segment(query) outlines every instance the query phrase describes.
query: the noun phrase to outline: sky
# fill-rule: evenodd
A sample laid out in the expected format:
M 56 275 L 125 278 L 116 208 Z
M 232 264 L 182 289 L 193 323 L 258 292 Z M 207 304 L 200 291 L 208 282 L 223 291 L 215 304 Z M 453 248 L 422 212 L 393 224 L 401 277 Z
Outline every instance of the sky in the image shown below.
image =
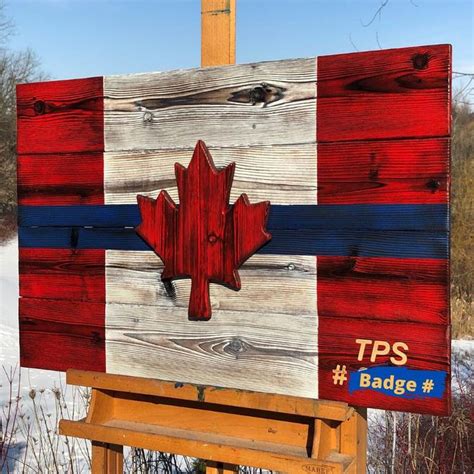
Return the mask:
M 200 0 L 4 0 L 6 14 L 15 23 L 15 33 L 8 46 L 15 50 L 30 48 L 36 52 L 45 73 L 52 79 L 59 79 L 199 67 L 200 58 Z M 383 0 L 237 0 L 236 53 L 238 63 L 311 56 L 417 45 L 448 43 L 453 45 L 454 71 L 474 73 L 473 16 L 474 0 L 389 0 L 386 6 L 368 27 L 363 25 L 370 22 Z

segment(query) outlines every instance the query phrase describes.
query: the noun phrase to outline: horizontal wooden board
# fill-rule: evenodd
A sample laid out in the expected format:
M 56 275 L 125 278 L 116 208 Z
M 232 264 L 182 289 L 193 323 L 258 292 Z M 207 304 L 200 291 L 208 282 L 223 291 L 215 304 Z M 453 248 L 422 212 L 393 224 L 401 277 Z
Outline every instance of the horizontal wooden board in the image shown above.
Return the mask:
M 20 296 L 32 298 L 60 299 L 95 302 L 105 302 L 105 250 L 86 250 L 31 248 L 19 248 L 19 288 Z
M 449 266 L 446 260 L 427 259 L 423 260 L 411 259 L 347 257 L 318 257 L 318 313 L 325 317 L 387 320 L 401 322 L 411 322 L 426 323 L 446 326 L 448 322 L 448 306 L 449 302 L 448 279 Z
M 227 387 L 236 387 L 251 390 L 317 398 L 317 331 L 316 316 L 293 315 L 247 311 L 232 313 L 215 309 L 209 321 L 198 323 L 187 320 L 187 308 L 158 308 L 151 306 L 108 304 L 106 310 L 107 372 Z
M 228 312 L 230 318 L 234 319 L 240 317 L 237 312 L 258 311 L 267 314 L 307 315 L 315 318 L 316 304 L 316 258 L 311 256 L 253 255 L 239 270 L 242 286 L 239 291 L 234 291 L 220 285 L 211 284 L 211 299 L 213 311 L 218 310 L 224 315 Z M 163 263 L 154 252 L 114 251 L 106 251 L 107 303 L 147 305 L 179 309 L 180 314 L 187 309 L 190 289 L 190 280 L 175 280 L 169 289 L 158 279 L 163 269 Z
M 269 232 L 280 230 L 375 230 L 398 231 L 448 231 L 448 206 L 444 204 L 427 205 L 407 204 L 358 204 L 346 205 L 321 204 L 317 205 L 269 205 L 267 228 Z M 52 226 L 65 227 L 69 226 L 86 227 L 136 227 L 143 221 L 137 204 L 119 205 L 51 206 L 19 206 L 18 212 L 19 227 Z
M 243 193 L 247 194 L 251 202 L 269 200 L 274 204 L 305 204 L 317 202 L 317 173 L 316 144 L 314 139 L 312 143 L 275 145 L 271 146 L 209 147 L 216 166 L 223 167 L 232 162 L 237 163 L 229 201 L 233 202 Z M 192 156 L 192 149 L 177 149 L 112 152 L 104 153 L 105 197 L 105 204 L 123 204 L 136 203 L 136 195 L 140 194 L 155 198 L 161 190 L 166 190 L 175 201 L 179 202 L 174 169 L 174 164 L 178 162 L 187 167 Z
M 19 303 L 20 335 L 20 362 L 23 367 L 28 367 L 64 371 L 72 367 L 84 370 L 90 370 L 105 371 L 105 304 L 70 300 L 54 300 L 30 298 L 20 298 Z
M 317 142 L 420 137 L 441 137 L 450 135 L 450 91 L 451 69 L 451 45 L 437 45 L 326 56 L 318 57 L 317 95 L 318 99 L 317 112 Z
M 446 232 L 427 231 L 343 230 L 277 230 L 272 231 L 272 240 L 257 252 L 261 254 L 345 256 L 416 258 L 435 258 L 446 259 L 448 255 L 448 236 Z M 150 250 L 149 246 L 137 235 L 134 228 L 101 228 L 67 227 L 19 227 L 19 242 L 21 247 L 31 247 L 126 250 Z
M 422 204 L 443 203 L 448 202 L 448 179 L 450 148 L 449 138 L 431 139 L 382 140 L 339 143 L 318 143 L 318 204 L 351 204 L 374 203 L 418 203 Z
M 319 396 L 324 399 L 343 400 L 357 406 L 376 406 L 385 407 L 396 406 L 398 410 L 445 415 L 450 409 L 450 375 L 449 370 L 450 358 L 449 329 L 445 326 L 400 321 L 362 320 L 326 316 L 320 313 L 318 334 L 319 340 Z M 389 364 L 389 358 L 392 354 L 377 357 L 375 364 L 369 360 L 370 350 L 366 349 L 364 358 L 359 362 L 357 358 L 360 346 L 355 342 L 359 338 L 386 341 L 392 344 L 398 341 L 406 343 L 409 349 L 407 353 L 408 360 L 406 368 L 423 370 L 446 371 L 446 389 L 442 398 L 420 398 L 391 396 L 371 390 L 359 390 L 349 394 L 347 383 L 340 385 L 333 382 L 333 370 L 339 364 L 344 364 L 349 372 L 356 371 L 361 367 L 382 366 Z
M 252 64 L 169 72 L 106 77 L 104 81 L 105 105 L 105 151 L 172 149 L 181 148 L 193 149 L 198 140 L 204 140 L 208 147 L 279 145 L 315 142 L 316 92 L 316 64 L 313 58 L 258 63 Z
M 87 152 L 103 151 L 104 136 L 103 123 L 103 77 L 98 77 L 91 78 L 24 84 L 17 85 L 17 122 L 18 132 L 17 149 L 19 154 Z
M 18 155 L 18 204 L 23 205 L 77 205 L 104 204 L 104 195 L 103 158 L 102 153 L 89 153 Z

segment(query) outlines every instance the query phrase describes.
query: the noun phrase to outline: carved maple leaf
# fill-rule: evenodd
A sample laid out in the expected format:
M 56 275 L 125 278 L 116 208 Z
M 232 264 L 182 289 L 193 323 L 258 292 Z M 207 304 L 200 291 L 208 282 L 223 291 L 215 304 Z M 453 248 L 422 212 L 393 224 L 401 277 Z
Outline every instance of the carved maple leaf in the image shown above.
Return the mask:
M 266 225 L 270 201 L 251 204 L 246 194 L 242 194 L 233 205 L 228 205 L 235 167 L 235 162 L 222 169 L 217 169 L 207 148 L 203 141 L 198 141 L 188 168 L 176 163 L 175 168 L 180 204 L 176 204 L 165 190 L 161 191 L 157 200 L 139 195 L 137 197 L 142 221 L 135 231 L 153 248 L 165 265 L 161 277 L 163 281 L 190 277 L 192 281 L 188 310 L 189 320 L 208 320 L 211 316 L 211 307 L 209 293 L 209 282 L 221 284 L 238 291 L 241 287 L 238 268 L 263 245 L 271 239 L 271 235 L 266 231 Z

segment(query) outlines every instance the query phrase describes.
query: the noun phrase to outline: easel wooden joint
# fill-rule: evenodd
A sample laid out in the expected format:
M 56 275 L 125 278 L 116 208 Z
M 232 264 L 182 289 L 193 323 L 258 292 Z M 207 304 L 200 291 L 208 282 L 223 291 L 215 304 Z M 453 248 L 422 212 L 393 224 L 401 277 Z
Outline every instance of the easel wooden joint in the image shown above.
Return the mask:
M 365 472 L 366 428 L 366 412 L 356 410 L 344 403 L 220 388 L 93 372 L 70 370 L 67 374 L 68 384 L 92 387 L 91 403 L 87 417 L 80 421 L 60 420 L 60 434 L 89 439 L 93 441 L 92 458 L 92 473 L 122 473 L 123 445 L 158 451 L 174 453 L 208 460 L 207 472 L 215 474 L 235 472 L 237 465 L 258 467 L 280 472 L 295 473 L 313 472 L 328 474 Z

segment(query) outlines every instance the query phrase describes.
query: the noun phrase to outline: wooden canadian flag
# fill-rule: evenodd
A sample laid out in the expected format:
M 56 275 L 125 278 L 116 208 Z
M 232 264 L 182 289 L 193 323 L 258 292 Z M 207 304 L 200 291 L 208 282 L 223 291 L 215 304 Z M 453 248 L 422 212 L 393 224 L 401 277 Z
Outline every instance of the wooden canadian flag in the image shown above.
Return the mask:
M 74 368 L 347 402 L 356 405 L 446 415 L 450 408 L 449 257 L 448 191 L 449 175 L 451 50 L 447 44 L 223 67 L 24 84 L 18 86 L 18 190 L 19 208 L 21 365 L 56 370 Z M 136 196 L 155 201 L 163 190 L 179 209 L 182 203 L 176 181 L 175 162 L 187 169 L 199 139 L 204 141 L 218 169 L 235 163 L 235 173 L 228 194 L 228 212 L 235 212 L 234 204 L 244 192 L 251 204 L 269 201 L 266 229 L 272 240 L 263 239 L 240 268 L 240 291 L 216 284 L 218 269 L 209 270 L 211 318 L 201 322 L 188 319 L 191 279 L 161 278 L 165 266 L 155 251 L 162 244 L 136 231 L 142 220 Z M 185 259 L 195 258 L 195 245 L 210 246 L 223 239 L 222 213 L 202 229 L 200 217 L 191 217 L 182 237 Z M 200 182 L 205 210 L 218 199 L 210 181 Z M 186 276 L 189 261 L 173 261 L 174 275 Z M 179 237 L 161 235 L 175 243 Z M 215 256 L 205 262 L 211 269 Z M 195 188 L 188 188 L 190 203 Z

